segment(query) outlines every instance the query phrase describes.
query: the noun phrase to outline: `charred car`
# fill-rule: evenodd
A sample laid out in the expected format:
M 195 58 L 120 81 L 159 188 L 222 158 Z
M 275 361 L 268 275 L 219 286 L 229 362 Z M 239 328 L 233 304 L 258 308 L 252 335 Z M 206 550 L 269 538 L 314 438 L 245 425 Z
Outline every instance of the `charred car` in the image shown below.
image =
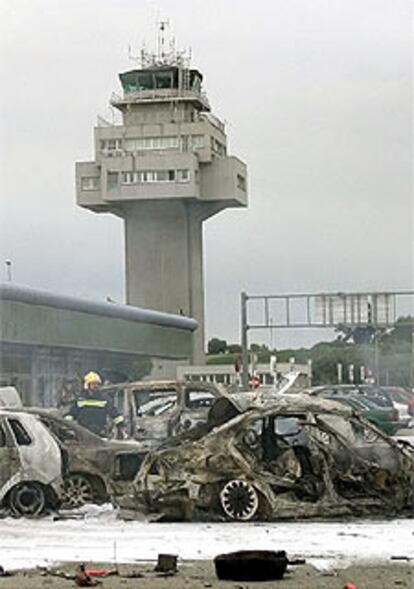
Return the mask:
M 109 500 L 111 496 L 116 496 L 124 493 L 134 479 L 146 454 L 145 447 L 134 441 L 122 441 L 103 439 L 76 423 L 67 421 L 58 416 L 53 409 L 30 408 L 25 410 L 37 415 L 43 424 L 54 436 L 60 447 L 65 467 L 63 502 L 63 506 L 67 508 L 76 508 L 88 503 L 103 503 Z
M 208 412 L 214 401 L 223 394 L 222 390 L 216 385 L 210 383 L 172 380 L 170 381 L 145 381 L 115 385 L 110 385 L 101 389 L 107 394 L 113 396 L 115 404 L 125 417 L 129 435 L 137 440 L 152 442 L 154 446 L 174 436 L 190 430 L 199 424 L 207 421 Z
M 168 520 L 221 519 L 245 521 L 257 519 L 310 518 L 383 514 L 389 516 L 404 512 L 413 513 L 414 453 L 407 448 L 403 448 L 350 409 L 335 402 L 306 395 L 260 396 L 246 393 L 218 399 L 210 410 L 208 423 L 148 454 L 133 484 L 134 495 L 124 497 L 120 507 Z
M 49 508 L 55 509 L 59 505 L 63 489 L 61 476 L 62 470 L 62 461 L 59 446 L 52 435 L 36 416 L 21 413 L 12 410 L 0 409 L 0 504 L 3 512 L 10 512 L 16 516 L 22 516 L 33 517 L 41 515 Z

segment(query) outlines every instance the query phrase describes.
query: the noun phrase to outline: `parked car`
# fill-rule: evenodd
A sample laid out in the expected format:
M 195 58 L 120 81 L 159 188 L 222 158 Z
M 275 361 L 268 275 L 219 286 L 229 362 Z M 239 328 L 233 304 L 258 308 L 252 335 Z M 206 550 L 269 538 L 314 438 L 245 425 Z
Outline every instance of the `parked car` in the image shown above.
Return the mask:
M 355 398 L 365 398 L 376 405 L 383 408 L 387 408 L 391 416 L 393 409 L 397 411 L 397 415 L 398 427 L 406 427 L 410 421 L 410 417 L 405 406 L 394 401 L 392 397 L 384 388 L 373 385 L 359 384 L 361 385 L 326 385 L 309 389 L 310 394 L 314 394 L 327 398 L 334 399 L 338 397 L 346 397 L 351 396 Z
M 307 390 L 310 394 L 332 399 L 338 396 L 341 397 L 350 396 L 357 397 L 365 397 L 379 406 L 393 408 L 393 403 L 391 397 L 385 390 L 374 385 L 354 384 L 348 385 L 324 385 L 311 388 Z
M 327 399 L 302 395 L 269 396 L 268 401 L 245 393 L 218 399 L 211 407 L 207 424 L 164 443 L 160 448 L 149 453 L 143 462 L 133 484 L 134 494 L 123 498 L 120 507 L 137 513 L 158 514 L 158 518 L 171 520 L 222 519 L 245 521 L 254 519 L 323 518 L 354 515 L 359 516 L 386 514 L 413 513 L 414 453 L 408 448 L 403 448 L 349 408 Z
M 373 403 L 368 397 L 358 396 L 360 397 L 347 396 L 343 397 L 337 396 L 333 399 L 352 408 L 366 419 L 375 425 L 380 429 L 389 435 L 394 435 L 400 427 L 399 413 L 396 408 L 383 407 Z
M 62 461 L 60 448 L 53 436 L 36 416 L 11 410 L 0 409 L 0 504 L 2 508 L 11 511 L 14 515 L 32 517 L 41 515 L 49 508 L 55 508 L 59 505 L 63 490 L 62 483 Z
M 111 496 L 124 493 L 128 488 L 130 483 L 134 478 L 147 451 L 142 445 L 135 441 L 121 441 L 104 439 L 100 437 L 74 422 L 69 422 L 56 415 L 56 409 L 30 408 L 25 411 L 36 414 L 42 422 L 58 441 L 66 465 L 64 481 L 63 506 L 67 508 L 79 507 L 87 503 L 102 503 L 109 500 Z
M 107 386 L 102 389 L 108 394 L 113 395 L 115 403 L 126 419 L 129 436 L 138 440 L 151 442 L 155 445 L 166 439 L 193 428 L 197 425 L 206 421 L 209 409 L 214 401 L 223 394 L 223 390 L 213 383 L 169 380 L 171 381 L 144 381 Z
M 414 417 L 414 393 L 407 390 L 401 387 L 392 387 L 386 386 L 388 387 L 381 387 L 391 396 L 392 400 L 396 402 L 407 406 L 407 409 L 410 416 Z

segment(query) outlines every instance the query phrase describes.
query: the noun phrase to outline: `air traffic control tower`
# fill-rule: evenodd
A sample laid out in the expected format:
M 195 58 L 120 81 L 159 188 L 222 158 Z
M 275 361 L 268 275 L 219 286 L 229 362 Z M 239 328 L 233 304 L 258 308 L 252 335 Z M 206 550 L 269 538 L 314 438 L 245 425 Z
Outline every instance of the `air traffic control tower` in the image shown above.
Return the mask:
M 187 57 L 173 52 L 156 56 L 142 52 L 140 67 L 120 74 L 123 96 L 113 95 L 110 103 L 122 113 L 122 125 L 112 125 L 101 121 L 95 129 L 95 161 L 76 163 L 77 203 L 95 212 L 110 212 L 122 218 L 125 225 L 126 295 L 128 304 L 193 317 L 200 324 L 195 334 L 193 363 L 204 363 L 204 307 L 202 227 L 203 221 L 228 207 L 247 206 L 246 165 L 236 157 L 227 155 L 227 139 L 224 126 L 212 113 L 208 100 L 202 88 L 202 75 L 197 69 L 191 69 Z

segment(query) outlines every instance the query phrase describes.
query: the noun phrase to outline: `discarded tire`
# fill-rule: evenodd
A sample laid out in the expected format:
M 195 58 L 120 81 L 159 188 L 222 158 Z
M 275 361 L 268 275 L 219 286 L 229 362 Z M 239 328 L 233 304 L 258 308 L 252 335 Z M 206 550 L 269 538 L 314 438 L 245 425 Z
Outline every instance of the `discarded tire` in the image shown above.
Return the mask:
M 241 581 L 265 581 L 282 579 L 286 571 L 288 560 L 285 551 L 259 551 L 240 551 L 216 556 L 214 561 L 217 577 L 222 580 Z

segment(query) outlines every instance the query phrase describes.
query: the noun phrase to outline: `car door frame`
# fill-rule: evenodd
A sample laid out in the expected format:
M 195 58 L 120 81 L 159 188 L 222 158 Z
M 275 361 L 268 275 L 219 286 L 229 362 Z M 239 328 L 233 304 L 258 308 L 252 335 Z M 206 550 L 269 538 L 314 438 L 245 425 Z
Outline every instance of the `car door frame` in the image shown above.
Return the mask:
M 21 468 L 21 462 L 19 449 L 15 441 L 7 420 L 7 416 L 0 415 L 0 426 L 4 434 L 5 441 L 5 445 L 0 447 L 0 502 L 2 501 L 9 491 L 11 487 L 15 485 L 19 480 L 20 476 L 19 475 Z

